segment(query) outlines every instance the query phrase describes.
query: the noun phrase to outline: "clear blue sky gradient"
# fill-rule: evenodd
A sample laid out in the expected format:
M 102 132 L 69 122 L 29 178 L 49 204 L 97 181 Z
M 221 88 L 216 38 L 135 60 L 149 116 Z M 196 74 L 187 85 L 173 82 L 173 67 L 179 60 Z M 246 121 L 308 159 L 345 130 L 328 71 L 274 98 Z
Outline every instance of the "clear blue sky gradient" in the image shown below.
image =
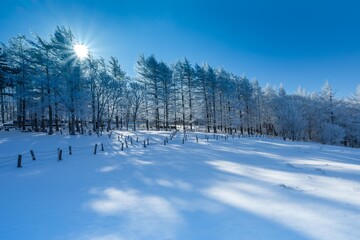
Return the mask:
M 86 43 L 95 55 L 106 57 L 116 56 L 129 75 L 134 75 L 134 65 L 139 54 L 154 54 L 160 60 L 171 63 L 186 56 L 193 64 L 206 62 L 215 67 L 221 66 L 237 75 L 245 75 L 250 78 L 256 77 L 262 86 L 266 84 L 275 85 L 283 84 L 288 93 L 292 93 L 300 86 L 311 92 L 318 92 L 327 79 L 339 98 L 351 95 L 360 81 L 360 2 L 353 0 L 332 1 L 246 0 L 233 0 L 209 1 L 183 0 L 179 1 L 111 0 L 92 1 L 68 0 L 51 1 L 41 0 L 2 0 L 0 4 L 0 41 L 7 43 L 8 39 L 19 34 L 31 35 L 31 31 L 45 37 L 51 35 L 58 24 L 71 27 L 79 41 Z

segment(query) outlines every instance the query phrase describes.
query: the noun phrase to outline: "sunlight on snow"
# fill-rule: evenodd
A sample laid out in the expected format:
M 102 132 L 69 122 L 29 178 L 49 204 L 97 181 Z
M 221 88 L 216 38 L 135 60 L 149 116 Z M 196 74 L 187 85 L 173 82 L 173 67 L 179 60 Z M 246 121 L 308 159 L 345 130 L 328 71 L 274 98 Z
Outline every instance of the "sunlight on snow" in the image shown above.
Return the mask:
M 293 173 L 285 171 L 267 169 L 267 168 L 254 167 L 222 160 L 218 160 L 216 161 L 208 161 L 207 163 L 222 171 L 261 181 L 262 182 L 274 185 L 280 185 L 284 184 L 294 189 L 298 189 L 309 195 L 324 199 L 328 199 L 334 201 L 345 204 L 350 204 L 357 207 L 360 207 L 360 196 L 358 192 L 354 191 L 354 186 L 358 186 L 358 182 L 336 178 L 334 178 L 323 176 L 319 176 L 311 174 L 297 173 Z
M 142 160 L 136 159 L 132 159 L 133 162 L 137 165 L 148 165 L 155 164 L 153 162 Z
M 345 239 L 349 237 L 356 224 L 353 219 L 348 219 L 347 223 L 339 223 L 338 216 L 342 217 L 348 213 L 351 217 L 351 212 L 335 210 L 331 207 L 304 201 L 295 201 L 285 195 L 281 195 L 270 192 L 264 188 L 258 187 L 253 187 L 249 185 L 242 185 L 239 183 L 218 182 L 212 187 L 206 189 L 203 193 L 209 197 L 231 206 L 244 210 L 282 224 L 294 230 L 313 238 L 320 239 L 327 239 L 331 236 L 335 239 Z
M 112 216 L 119 217 L 119 223 L 124 224 L 129 233 L 134 232 L 144 234 L 144 236 L 155 236 L 159 234 L 161 236 L 169 236 L 175 233 L 175 227 L 183 221 L 174 207 L 165 199 L 157 196 L 145 195 L 133 190 L 124 191 L 114 188 L 107 188 L 104 190 L 99 192 L 93 190 L 92 193 L 97 192 L 97 195 L 100 195 L 99 199 L 90 202 L 89 206 L 91 209 L 99 214 L 106 216 Z M 120 220 L 125 219 L 125 223 Z
M 347 172 L 360 173 L 360 165 L 347 163 L 328 161 L 330 160 L 315 158 L 317 159 L 312 159 L 300 160 L 292 161 L 292 163 L 300 166 L 301 167 L 321 167 L 326 169 L 327 170 L 334 170 L 338 171 Z
M 280 171 L 248 166 L 226 161 L 218 160 L 216 161 L 208 161 L 207 163 L 222 171 L 242 176 L 245 178 L 241 181 L 218 181 L 202 192 L 207 196 L 221 202 L 240 209 L 245 210 L 280 223 L 289 227 L 294 230 L 302 233 L 316 239 L 327 239 L 329 235 L 336 239 L 346 239 L 358 233 L 353 233 L 352 229 L 356 228 L 356 220 L 345 216 L 352 216 L 354 208 L 359 210 L 360 204 L 360 194 L 354 190 L 357 182 L 320 176 L 312 176 L 304 174 L 285 172 Z M 324 199 L 329 201 L 325 204 L 315 199 Z M 292 190 L 300 190 L 301 194 L 298 191 L 290 192 Z M 281 186 L 285 186 L 288 189 L 282 189 Z M 252 184 L 245 184 L 248 180 Z M 339 221 L 341 218 L 347 220 Z M 340 180 L 341 184 L 337 184 Z M 255 179 L 258 183 L 254 182 Z
M 99 172 L 104 172 L 102 173 L 111 172 L 115 170 L 118 169 L 118 166 L 116 165 L 112 166 L 106 166 L 99 169 Z
M 358 224 L 360 217 L 360 191 L 358 150 L 282 141 L 279 147 L 276 140 L 233 139 L 205 141 L 203 137 L 199 143 L 194 140 L 195 133 L 188 133 L 188 141 L 183 146 L 181 136 L 165 146 L 154 141 L 166 136 L 164 132 L 145 133 L 137 132 L 140 137 L 150 139 L 150 146 L 144 149 L 141 141 L 123 151 L 118 148 L 119 142 L 115 133 L 112 139 L 107 136 L 81 136 L 55 135 L 50 138 L 44 134 L 34 140 L 33 135 L 14 134 L 10 141 L 2 144 L 9 156 L 11 151 L 26 150 L 22 169 L 16 169 L 16 156 L 1 169 L 0 177 L 6 184 L 1 185 L 1 191 L 6 193 L 0 200 L 2 208 L 0 214 L 3 218 L 0 239 L 20 239 L 30 234 L 35 239 L 65 239 L 94 240 L 155 239 L 159 240 L 182 239 L 344 239 L 359 239 L 360 231 Z M 105 151 L 94 156 L 92 147 L 100 141 L 105 143 Z M 51 232 L 33 232 L 31 224 L 35 220 Z M 57 161 L 57 147 L 64 149 L 64 161 Z M 55 201 L 63 203 L 49 212 L 49 204 Z M 31 160 L 29 149 L 35 150 L 36 161 Z M 73 146 L 73 156 L 67 153 L 67 146 Z M 132 133 L 120 131 L 124 136 Z
M 171 181 L 163 179 L 156 179 L 155 182 L 159 185 L 164 187 L 175 188 L 186 191 L 190 191 L 192 190 L 192 186 L 190 184 L 180 180 Z
M 7 138 L 2 138 L 4 139 L 0 139 L 0 144 L 2 144 L 9 141 L 9 139 Z

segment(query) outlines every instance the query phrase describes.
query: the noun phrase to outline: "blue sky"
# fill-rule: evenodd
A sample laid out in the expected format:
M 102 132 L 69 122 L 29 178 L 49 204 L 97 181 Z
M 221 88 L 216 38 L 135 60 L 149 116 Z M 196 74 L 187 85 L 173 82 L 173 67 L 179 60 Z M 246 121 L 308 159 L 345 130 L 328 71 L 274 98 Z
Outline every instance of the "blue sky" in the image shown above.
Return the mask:
M 129 75 L 134 75 L 134 64 L 140 53 L 147 55 L 154 54 L 160 60 L 171 63 L 186 56 L 193 63 L 207 62 L 214 67 L 221 66 L 233 73 L 239 75 L 245 74 L 250 78 L 256 77 L 263 87 L 267 83 L 275 85 L 283 84 L 288 93 L 293 93 L 299 85 L 310 92 L 319 91 L 327 79 L 339 97 L 349 96 L 360 82 L 360 4 L 355 1 L 313 1 L 247 0 L 198 1 L 194 0 L 170 1 L 121 0 L 81 1 L 62 0 L 57 1 L 35 0 L 2 0 L 0 8 L 0 41 L 7 43 L 9 38 L 18 34 L 30 35 L 31 30 L 41 36 L 46 37 L 52 34 L 57 25 L 70 26 L 79 40 L 88 44 L 95 55 L 106 57 L 116 56 Z

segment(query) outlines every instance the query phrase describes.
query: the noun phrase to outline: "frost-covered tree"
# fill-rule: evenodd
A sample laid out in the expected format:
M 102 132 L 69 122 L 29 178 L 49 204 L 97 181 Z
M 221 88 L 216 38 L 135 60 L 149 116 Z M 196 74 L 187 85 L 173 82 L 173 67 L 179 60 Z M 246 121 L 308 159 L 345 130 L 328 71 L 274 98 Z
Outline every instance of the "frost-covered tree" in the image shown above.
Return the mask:
M 2 44 L 1 43 L 0 50 L 0 94 L 1 116 L 1 123 L 4 124 L 6 120 L 10 120 L 11 112 L 7 111 L 7 112 L 4 110 L 11 108 L 9 103 L 11 100 L 13 96 L 12 89 L 14 86 L 13 75 L 17 74 L 18 69 L 10 67 L 8 60 L 8 56 L 4 49 L 6 45 Z M 5 100 L 7 99 L 8 101 Z
M 217 108 L 218 114 L 218 127 L 220 131 L 224 131 L 226 129 L 228 124 L 227 119 L 227 112 L 228 114 L 227 107 L 227 102 L 226 98 L 227 90 L 227 84 L 228 86 L 230 76 L 229 73 L 222 68 L 219 68 L 215 71 L 217 84 L 218 85 L 217 92 L 218 104 Z
M 33 54 L 32 58 L 35 64 L 38 71 L 37 77 L 37 88 L 39 88 L 40 95 L 41 101 L 41 127 L 42 131 L 45 131 L 45 108 L 47 108 L 48 118 L 48 134 L 51 135 L 53 134 L 53 106 L 56 98 L 55 93 L 58 87 L 56 81 L 60 75 L 56 61 L 55 57 L 52 51 L 52 46 L 50 42 L 42 38 L 35 34 L 35 41 L 29 41 L 33 49 L 32 54 Z
M 17 117 L 18 127 L 23 130 L 25 130 L 26 124 L 26 120 L 28 112 L 28 108 L 31 100 L 33 96 L 33 91 L 34 89 L 32 85 L 33 81 L 32 74 L 33 76 L 34 66 L 30 57 L 30 47 L 26 37 L 23 34 L 18 36 L 10 39 L 9 44 L 5 51 L 8 55 L 9 64 L 11 68 L 16 69 L 16 73 L 12 76 L 15 89 L 15 93 L 14 96 L 17 103 Z
M 92 129 L 94 132 L 98 130 L 99 126 L 99 124 L 97 124 L 96 111 L 96 88 L 99 76 L 99 61 L 95 59 L 94 59 L 92 55 L 88 55 L 90 56 L 86 59 L 84 66 L 85 71 L 86 83 L 88 86 L 89 91 L 90 89 L 91 101 L 91 117 Z
M 208 92 L 208 94 L 210 98 L 210 107 L 211 111 L 210 113 L 212 118 L 213 132 L 216 133 L 217 133 L 217 121 L 216 102 L 216 98 L 218 87 L 218 83 L 216 78 L 216 74 L 214 69 L 208 65 L 206 65 L 206 81 Z
M 226 133 L 233 134 L 233 131 L 237 132 L 236 131 L 237 123 L 236 119 L 237 119 L 238 114 L 236 114 L 236 108 L 237 104 L 236 97 L 236 91 L 234 91 L 236 88 L 236 81 L 235 83 L 236 76 L 235 76 L 228 72 L 226 72 L 225 75 L 224 80 L 221 87 L 221 91 L 223 91 L 224 101 L 223 111 L 224 113 L 223 119 L 224 123 L 224 130 Z
M 251 83 L 252 84 L 253 92 L 253 120 L 255 128 L 256 133 L 261 134 L 262 134 L 262 128 L 263 122 L 262 118 L 263 106 L 263 93 L 261 87 L 260 87 L 258 82 L 257 79 L 253 79 Z
M 262 112 L 263 126 L 264 126 L 266 135 L 276 135 L 274 124 L 274 112 L 273 110 L 276 106 L 275 100 L 276 98 L 276 92 L 274 88 L 273 88 L 268 84 L 267 84 L 264 89 L 263 101 L 264 107 Z
M 109 74 L 112 78 L 110 83 L 108 87 L 110 91 L 110 100 L 108 103 L 108 110 L 107 114 L 108 118 L 108 125 L 107 130 L 111 130 L 111 121 L 115 114 L 116 128 L 119 128 L 119 123 L 118 125 L 119 117 L 119 111 L 120 113 L 119 107 L 121 108 L 122 104 L 121 103 L 126 101 L 127 99 L 124 93 L 126 89 L 126 85 L 128 80 L 125 71 L 123 71 L 119 63 L 118 59 L 114 57 L 110 57 L 108 66 L 109 70 Z
M 81 90 L 82 85 L 81 81 L 82 81 L 80 61 L 76 56 L 74 49 L 75 41 L 75 37 L 71 29 L 63 27 L 57 27 L 54 34 L 51 37 L 52 49 L 57 59 L 57 63 L 60 70 L 60 75 L 58 81 L 59 87 L 57 90 L 57 94 L 58 98 L 63 106 L 67 109 L 68 113 L 69 121 L 69 134 L 74 135 L 76 131 L 76 123 L 78 118 L 80 114 L 79 108 L 83 105 L 81 101 L 84 96 Z
M 193 130 L 195 119 L 194 105 L 196 88 L 196 79 L 194 70 L 189 61 L 185 58 L 186 59 L 182 60 L 177 61 L 173 68 L 173 79 L 174 83 L 177 87 L 178 97 L 180 105 L 179 109 L 181 109 L 180 115 L 182 116 L 182 123 L 184 131 L 188 125 L 190 130 Z
M 179 61 L 174 65 L 173 70 L 173 80 L 178 87 L 179 96 L 180 102 L 180 107 L 181 111 L 180 115 L 182 116 L 181 122 L 182 122 L 183 129 L 185 132 L 186 126 L 186 111 L 185 96 L 186 92 L 185 87 L 185 78 L 183 69 L 183 65 L 181 61 Z
M 155 123 L 155 127 L 158 131 L 160 128 L 160 103 L 159 94 L 160 90 L 159 79 L 159 74 L 158 63 L 154 55 L 152 55 L 146 58 L 141 54 L 137 62 L 136 68 L 138 77 L 137 76 L 138 81 L 144 85 L 146 94 L 145 104 L 146 112 L 146 126 L 149 130 L 149 123 L 152 119 Z
M 194 118 L 194 108 L 193 110 L 194 94 L 195 85 L 194 78 L 194 71 L 189 61 L 185 58 L 183 62 L 182 61 L 182 66 L 183 76 L 185 80 L 186 90 L 187 100 L 188 106 L 189 124 L 190 130 L 193 130 Z
M 131 103 L 131 107 L 130 111 L 132 119 L 133 124 L 133 130 L 135 131 L 138 129 L 136 128 L 138 119 L 141 113 L 141 109 L 143 108 L 145 97 L 145 87 L 137 82 L 133 81 L 129 83 L 128 87 L 129 95 L 129 99 Z
M 172 71 L 169 66 L 168 66 L 163 62 L 161 61 L 158 66 L 159 70 L 159 81 L 161 85 L 160 97 L 163 107 L 162 105 L 163 115 L 163 127 L 167 130 L 169 130 L 170 124 L 170 112 L 171 106 L 172 100 L 171 102 L 172 92 L 172 87 L 171 89 L 173 79 L 172 78 Z
M 347 146 L 356 147 L 360 147 L 360 85 L 358 85 L 354 93 L 344 101 L 341 102 L 341 106 L 338 107 L 342 109 L 340 118 L 343 124 L 343 128 L 345 132 L 344 143 Z
M 211 126 L 210 117 L 211 116 L 210 109 L 210 105 L 209 96 L 207 72 L 208 67 L 206 63 L 202 66 L 197 65 L 199 64 L 195 64 L 195 79 L 197 87 L 197 91 L 199 96 L 198 99 L 198 105 L 201 107 L 202 111 L 202 117 L 203 121 L 202 122 L 205 127 L 207 132 L 210 132 L 210 124 Z
M 242 78 L 238 78 L 237 85 L 237 98 L 239 102 L 239 107 L 240 107 L 239 111 L 241 124 L 240 129 L 241 133 L 242 133 L 246 130 L 247 134 L 253 134 L 252 119 L 252 114 L 253 98 L 253 94 L 254 90 L 252 85 L 248 78 L 244 77 L 240 77 Z
M 97 112 L 96 120 L 97 128 L 96 126 L 97 131 L 102 130 L 105 125 L 104 120 L 108 115 L 110 111 L 109 107 L 114 98 L 113 93 L 117 91 L 119 88 L 118 82 L 109 75 L 107 71 L 107 67 L 105 63 L 105 60 L 101 58 L 99 61 L 99 70 L 98 68 L 99 73 L 98 78 L 95 84 L 95 95 Z M 110 124 L 108 121 L 108 129 L 110 128 Z
M 0 59 L 0 89 L 1 123 L 11 120 L 22 130 L 30 123 L 34 131 L 47 131 L 52 134 L 54 124 L 56 131 L 60 130 L 60 123 L 68 123 L 69 134 L 82 133 L 87 122 L 91 123 L 94 131 L 99 132 L 106 126 L 107 130 L 111 130 L 114 117 L 117 128 L 122 127 L 124 121 L 127 127 L 133 122 L 135 131 L 139 122 L 145 120 L 147 130 L 153 127 L 158 130 L 162 128 L 169 130 L 171 125 L 176 127 L 180 122 L 183 130 L 198 128 L 207 131 L 231 133 L 238 130 L 242 133 L 251 134 L 255 133 L 280 136 L 285 139 L 317 141 L 328 144 L 341 144 L 354 147 L 360 147 L 360 86 L 351 97 L 344 99 L 335 99 L 335 92 L 327 81 L 319 93 L 308 94 L 304 89 L 300 88 L 293 94 L 288 94 L 282 85 L 276 90 L 268 85 L 262 89 L 256 79 L 250 81 L 247 77 L 234 75 L 223 68 L 214 68 L 206 64 L 199 65 L 195 63 L 193 68 L 187 59 L 178 61 L 170 67 L 167 63 L 157 60 L 154 55 L 147 56 L 140 55 L 136 64 L 136 79 L 130 79 L 122 69 L 117 58 L 111 56 L 108 62 L 101 57 L 95 58 L 90 54 L 84 59 L 77 58 L 74 49 L 74 44 L 78 42 L 70 28 L 57 27 L 48 40 L 34 34 L 32 40 L 21 35 L 10 39 L 8 44 L 1 44 Z
M 338 102 L 334 99 L 335 93 L 330 85 L 327 80 L 324 85 L 320 94 L 319 102 L 321 106 L 319 118 L 321 119 L 320 126 L 318 126 L 319 132 L 320 142 L 328 144 L 338 144 L 342 142 L 345 136 L 345 132 L 341 125 L 341 124 L 338 120 L 337 115 L 338 115 L 336 111 L 340 109 L 336 106 L 338 106 Z

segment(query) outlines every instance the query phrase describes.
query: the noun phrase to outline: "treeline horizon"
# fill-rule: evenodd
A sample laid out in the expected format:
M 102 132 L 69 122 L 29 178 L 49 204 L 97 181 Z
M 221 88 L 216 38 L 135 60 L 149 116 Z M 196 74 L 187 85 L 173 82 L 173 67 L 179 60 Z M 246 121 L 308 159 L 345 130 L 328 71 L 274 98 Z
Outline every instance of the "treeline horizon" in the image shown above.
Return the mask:
M 167 130 L 178 128 L 188 131 L 203 131 L 216 133 L 239 134 L 278 136 L 285 139 L 311 141 L 327 144 L 360 147 L 360 84 L 353 94 L 347 98 L 337 99 L 328 81 L 318 93 L 308 93 L 300 87 L 294 94 L 287 94 L 282 84 L 276 89 L 268 85 L 262 88 L 256 80 L 233 74 L 223 68 L 215 68 L 206 63 L 202 64 L 192 64 L 186 58 L 170 64 L 157 59 L 154 55 L 146 56 L 140 55 L 136 63 L 136 75 L 132 78 L 125 73 L 116 57 L 111 57 L 107 60 L 101 57 L 96 58 L 90 54 L 85 58 L 78 58 L 73 48 L 77 41 L 70 28 L 58 27 L 48 39 L 34 34 L 31 39 L 21 35 L 9 39 L 7 43 L 1 43 L 0 62 L 0 87 L 1 123 L 15 123 L 20 130 L 25 131 L 29 125 L 32 131 L 46 132 L 50 135 L 56 131 L 60 131 L 62 123 L 66 122 L 70 135 L 81 134 L 89 127 L 95 132 L 123 128 L 136 130 L 141 123 L 146 129 Z

